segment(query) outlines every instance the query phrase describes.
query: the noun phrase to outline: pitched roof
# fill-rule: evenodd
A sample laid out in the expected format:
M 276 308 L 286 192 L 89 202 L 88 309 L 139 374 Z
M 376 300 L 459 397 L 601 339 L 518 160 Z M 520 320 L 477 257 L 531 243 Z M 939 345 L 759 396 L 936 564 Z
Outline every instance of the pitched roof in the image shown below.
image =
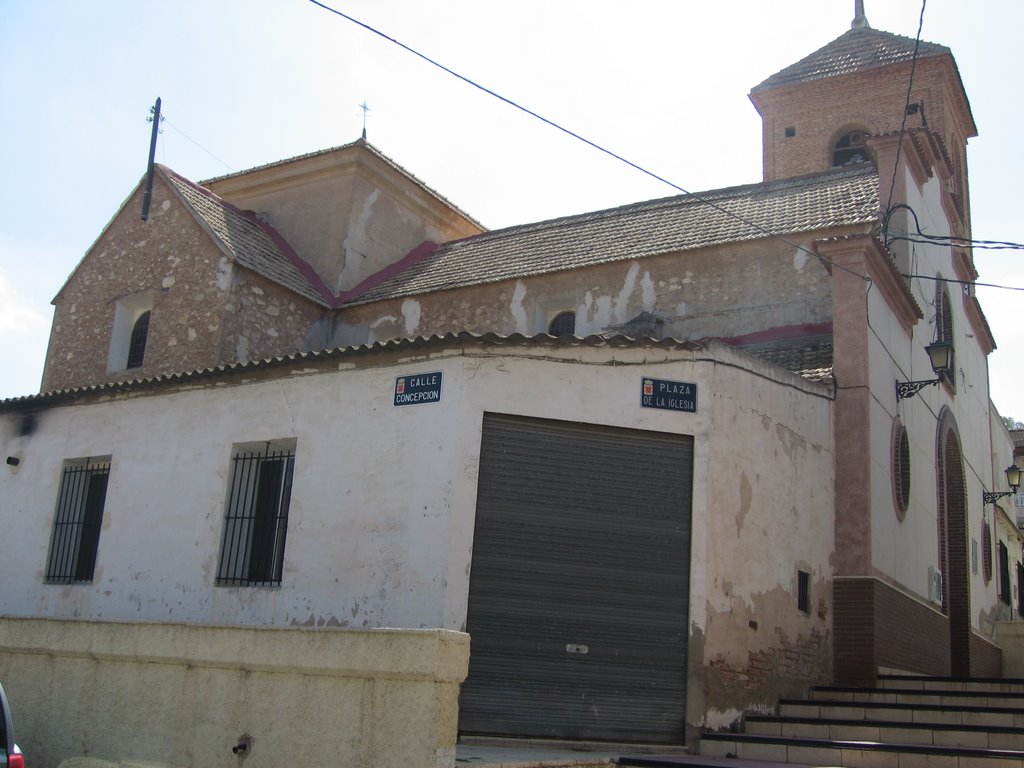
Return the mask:
M 833 341 L 829 339 L 798 340 L 782 344 L 754 346 L 744 346 L 740 348 L 760 359 L 778 366 L 809 380 L 824 383 L 831 381 L 833 366 Z
M 790 84 L 812 81 L 912 60 L 916 45 L 918 58 L 942 55 L 953 55 L 947 46 L 921 41 L 918 47 L 915 39 L 865 27 L 851 29 L 836 39 L 797 62 L 774 74 L 751 90 L 755 92 Z
M 395 298 L 695 249 L 727 243 L 818 230 L 831 227 L 875 224 L 878 211 L 878 177 L 873 165 L 866 164 L 813 175 L 666 198 L 483 233 L 439 246 L 432 254 L 343 303 L 348 306 Z
M 331 307 L 331 294 L 312 268 L 298 257 L 282 237 L 267 223 L 261 220 L 251 211 L 241 211 L 210 191 L 193 183 L 164 166 L 158 166 L 162 173 L 201 222 L 205 224 L 224 250 L 240 265 L 324 307 Z
M 583 337 L 568 335 L 556 337 L 543 333 L 532 336 L 520 334 L 502 335 L 493 333 L 477 334 L 461 331 L 427 337 L 398 338 L 358 346 L 340 347 L 224 364 L 213 367 L 161 374 L 144 378 L 102 382 L 0 400 L 0 413 L 29 410 L 48 405 L 118 392 L 157 389 L 212 379 L 221 379 L 236 375 L 276 369 L 284 376 L 310 373 L 317 361 L 348 360 L 380 352 L 397 350 L 414 354 L 428 354 L 451 347 L 477 345 L 495 348 L 517 346 L 559 348 L 581 347 L 614 349 L 619 348 L 643 348 L 692 351 L 707 348 L 708 344 L 685 340 L 644 338 L 636 339 L 621 335 L 600 334 Z M 344 370 L 335 365 L 330 370 Z
M 1009 431 L 1015 449 L 1024 449 L 1024 429 L 1013 429 Z

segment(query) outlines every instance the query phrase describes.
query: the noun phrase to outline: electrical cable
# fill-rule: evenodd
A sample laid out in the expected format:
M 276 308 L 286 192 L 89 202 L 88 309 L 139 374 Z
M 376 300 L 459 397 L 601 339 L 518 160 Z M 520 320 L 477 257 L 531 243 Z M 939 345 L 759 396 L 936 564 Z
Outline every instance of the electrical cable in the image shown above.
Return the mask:
M 911 68 L 902 120 L 898 138 L 896 156 L 892 181 L 886 208 L 891 206 L 898 172 L 903 140 L 906 130 L 906 125 L 911 98 L 914 76 L 918 57 L 921 35 L 923 27 L 923 19 L 927 0 L 922 0 L 922 4 L 919 19 L 919 24 L 915 41 L 914 52 L 911 61 Z
M 180 135 L 195 145 L 211 157 L 216 160 L 231 171 L 233 174 L 237 170 L 211 152 L 198 142 L 183 132 L 166 118 L 166 115 L 161 115 L 161 122 L 166 124 L 173 129 Z
M 308 0 L 313 4 L 352 23 L 397 46 L 448 74 L 526 114 L 566 134 L 701 203 L 709 206 L 767 236 L 782 242 L 861 279 L 870 285 L 873 281 L 870 277 L 824 257 L 814 251 L 745 218 L 712 201 L 692 192 L 559 124 L 457 72 L 370 25 L 357 19 L 318 0 Z M 922 4 L 906 100 L 906 106 L 910 103 L 914 73 L 916 66 L 927 0 L 922 0 Z M 977 241 L 960 238 L 964 243 L 975 244 L 980 248 L 1024 248 L 1024 245 L 994 241 Z M 917 218 L 910 206 L 903 204 L 891 207 L 891 200 L 894 193 L 895 178 L 894 174 L 888 209 L 883 221 L 882 233 L 886 234 L 890 215 L 901 208 L 907 208 Z M 953 280 L 947 282 L 1024 291 L 1017 287 Z M 902 141 L 906 128 L 907 110 L 905 106 L 898 145 L 896 162 L 898 166 Z M 886 246 L 894 239 L 911 239 L 895 236 L 886 241 Z M 918 233 L 929 238 L 940 236 L 928 236 L 921 233 L 918 222 Z M 935 243 L 930 239 L 913 242 Z M 904 275 L 904 277 L 920 277 L 917 275 Z
M 350 22 L 386 40 L 448 74 L 565 134 L 607 155 L 701 203 L 707 205 L 748 226 L 755 231 L 777 240 L 870 283 L 870 277 L 827 259 L 814 251 L 768 229 L 714 202 L 688 190 L 579 134 L 502 95 L 459 73 L 366 23 L 361 21 L 318 0 L 308 0 L 313 4 Z

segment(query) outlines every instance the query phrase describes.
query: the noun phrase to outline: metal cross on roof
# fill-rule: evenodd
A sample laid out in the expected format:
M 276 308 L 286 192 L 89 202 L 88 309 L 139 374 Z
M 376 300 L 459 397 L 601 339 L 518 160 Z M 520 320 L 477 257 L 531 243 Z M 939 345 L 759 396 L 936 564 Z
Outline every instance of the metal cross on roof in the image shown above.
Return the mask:
M 365 100 L 358 106 L 363 110 L 363 122 L 362 139 L 366 141 L 367 135 L 366 128 L 367 114 L 370 109 L 368 105 Z

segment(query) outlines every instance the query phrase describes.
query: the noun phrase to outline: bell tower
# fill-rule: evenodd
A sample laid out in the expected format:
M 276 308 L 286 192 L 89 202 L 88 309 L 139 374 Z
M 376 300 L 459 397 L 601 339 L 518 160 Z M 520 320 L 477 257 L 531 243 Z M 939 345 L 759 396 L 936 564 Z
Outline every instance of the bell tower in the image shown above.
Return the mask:
M 962 208 L 962 217 L 966 230 L 968 205 L 966 157 L 967 139 L 978 135 L 970 107 L 954 58 L 948 47 L 870 28 L 862 0 L 856 0 L 854 17 L 849 30 L 820 49 L 765 79 L 748 94 L 762 118 L 763 152 L 763 177 L 765 181 L 822 172 L 828 169 L 872 160 L 868 137 L 899 132 L 904 123 L 907 129 L 927 128 L 942 141 L 951 170 L 950 189 Z

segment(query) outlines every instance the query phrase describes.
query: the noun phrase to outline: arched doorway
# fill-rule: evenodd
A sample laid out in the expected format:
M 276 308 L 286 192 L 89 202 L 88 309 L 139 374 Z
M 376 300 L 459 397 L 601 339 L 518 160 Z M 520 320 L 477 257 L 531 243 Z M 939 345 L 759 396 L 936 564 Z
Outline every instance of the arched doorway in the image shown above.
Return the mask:
M 969 575 L 970 571 L 967 502 L 961 445 L 955 420 L 951 412 L 944 408 L 938 421 L 937 448 L 937 478 L 939 561 L 944 574 L 943 587 L 943 607 L 949 622 L 950 674 L 955 677 L 970 677 L 971 612 Z

